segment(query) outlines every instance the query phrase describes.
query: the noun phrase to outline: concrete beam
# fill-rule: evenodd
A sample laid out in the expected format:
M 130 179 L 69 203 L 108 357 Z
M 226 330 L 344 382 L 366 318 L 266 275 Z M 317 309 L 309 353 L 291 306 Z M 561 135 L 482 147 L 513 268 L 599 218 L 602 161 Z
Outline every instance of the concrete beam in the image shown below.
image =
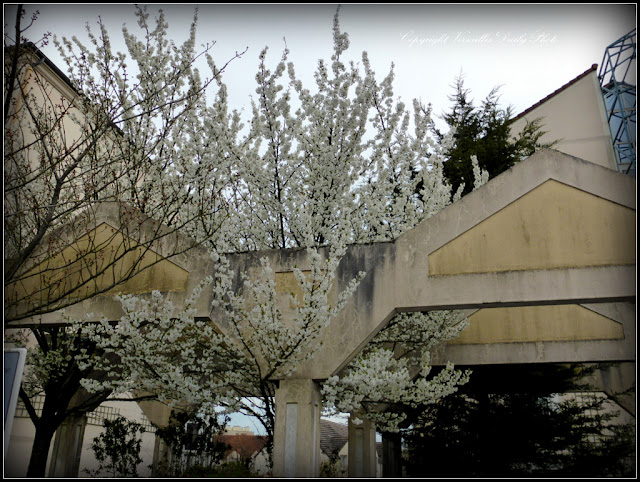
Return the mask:
M 636 299 L 635 264 L 563 267 L 548 269 L 532 266 L 526 269 L 433 276 L 429 272 L 429 255 L 494 215 L 519 202 L 528 194 L 551 179 L 558 184 L 616 206 L 626 212 L 635 210 L 635 179 L 550 149 L 536 154 L 409 231 L 394 242 L 350 246 L 338 269 L 337 291 L 341 291 L 361 271 L 368 273 L 345 309 L 331 324 L 326 333 L 324 347 L 310 362 L 298 369 L 296 378 L 325 379 L 339 372 L 397 312 L 540 305 L 628 302 Z M 267 256 L 275 273 L 288 273 L 295 267 L 308 270 L 309 262 L 306 250 L 290 249 L 231 255 L 231 263 L 236 272 L 251 275 L 258 269 L 260 258 Z M 169 297 L 178 310 L 191 288 L 216 268 L 203 255 L 171 260 L 189 273 L 187 292 L 170 293 Z M 112 299 L 96 297 L 67 310 L 70 314 L 76 309 L 79 314 L 94 313 L 97 320 L 105 316 L 116 321 L 120 316 L 120 307 Z M 199 303 L 199 316 L 217 319 L 210 311 L 212 293 L 206 289 Z M 537 358 L 540 347 L 525 346 L 523 355 L 529 360 Z M 589 355 L 588 345 L 576 345 L 576 357 Z M 574 237 L 577 248 L 590 243 L 587 235 Z M 622 249 L 609 241 L 602 250 Z M 613 342 L 614 356 L 619 356 L 620 344 Z M 34 322 L 55 322 L 55 315 Z M 623 221 L 623 231 L 627 233 L 628 221 Z M 171 251 L 165 248 L 158 251 L 162 253 Z M 606 352 L 605 344 L 598 345 Z M 624 243 L 625 254 L 629 243 Z M 620 259 L 629 259 L 627 254 Z
M 635 211 L 635 179 L 550 149 L 536 154 L 422 223 L 393 242 L 350 247 L 339 268 L 339 279 L 345 282 L 355 277 L 359 270 L 367 271 L 367 275 L 343 312 L 329 327 L 324 348 L 310 363 L 298 370 L 298 375 L 318 379 L 326 378 L 339 372 L 397 312 L 541 305 L 634 302 L 636 291 L 634 252 L 628 252 L 630 245 L 625 234 L 623 243 L 615 244 L 616 236 L 600 245 L 603 252 L 624 249 L 627 265 L 607 264 L 592 266 L 555 266 L 551 269 L 532 265 L 527 268 L 436 276 L 431 276 L 429 270 L 429 255 L 496 214 L 517 202 L 550 179 L 576 193 L 574 201 L 582 199 L 582 193 L 607 205 L 617 206 L 626 213 Z M 590 250 L 590 233 L 571 233 L 575 249 Z M 607 359 L 620 356 L 621 344 L 614 341 L 609 348 L 600 343 L 601 352 L 614 349 Z M 589 344 L 576 347 L 576 357 L 591 357 Z M 536 348 L 528 345 L 525 349 L 527 359 L 537 359 Z M 544 225 L 544 213 L 537 213 L 535 226 Z M 628 218 L 625 214 L 620 232 L 628 233 Z M 552 242 L 559 243 L 557 234 L 554 230 Z M 580 202 L 574 202 L 575 209 L 580 209 Z
M 588 304 L 584 306 L 605 316 L 614 322 L 620 323 L 623 328 L 624 338 L 607 340 L 565 341 L 544 341 L 524 343 L 514 342 L 510 343 L 458 344 L 450 344 L 433 354 L 432 361 L 435 365 L 444 365 L 448 360 L 458 365 L 468 365 L 536 363 L 592 362 L 605 361 L 635 361 L 636 355 L 636 327 L 635 304 L 631 303 L 603 303 L 601 304 Z
M 326 339 L 331 340 L 308 365 L 299 369 L 297 373 L 314 379 L 325 379 L 341 370 L 398 311 L 426 311 L 444 309 L 464 309 L 493 307 L 624 302 L 633 301 L 635 297 L 635 266 L 623 266 L 576 268 L 561 270 L 516 271 L 501 273 L 485 273 L 431 278 L 404 266 L 386 272 L 375 270 L 369 274 L 345 309 L 328 329 Z M 610 346 L 618 348 L 607 359 L 620 356 L 621 343 L 614 341 Z M 577 346 L 576 356 L 587 356 L 585 350 Z M 536 360 L 535 350 L 526 358 Z M 604 343 L 601 348 L 606 352 Z

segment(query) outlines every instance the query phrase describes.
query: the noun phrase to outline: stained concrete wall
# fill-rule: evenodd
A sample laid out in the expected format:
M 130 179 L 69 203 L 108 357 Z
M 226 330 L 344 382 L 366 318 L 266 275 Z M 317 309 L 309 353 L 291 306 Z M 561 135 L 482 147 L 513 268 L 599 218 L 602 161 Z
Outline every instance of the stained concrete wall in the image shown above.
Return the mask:
M 342 314 L 330 324 L 324 349 L 311 363 L 298 369 L 296 376 L 323 379 L 336 373 L 399 311 L 512 307 L 516 306 L 627 302 L 635 297 L 635 179 L 550 149 L 536 154 L 416 227 L 393 242 L 351 246 L 339 266 L 336 291 L 341 291 L 361 270 L 367 273 Z M 215 267 L 203 250 L 195 249 L 186 254 L 174 257 L 159 267 L 175 279 L 175 291 L 167 290 L 165 277 L 154 278 L 144 285 L 147 290 L 160 289 L 179 308 L 193 288 L 206 276 L 212 274 Z M 276 250 L 230 256 L 237 273 L 255 274 L 262 256 L 269 259 L 284 294 L 289 291 L 292 268 L 310 269 L 306 250 Z M 115 320 L 121 316 L 119 304 L 107 296 L 97 296 L 66 310 L 71 314 L 94 313 L 97 320 L 105 316 Z M 159 257 L 175 249 L 177 236 L 160 241 L 154 251 Z M 199 316 L 211 316 L 211 293 L 205 290 L 199 302 Z M 113 207 L 105 206 L 99 220 L 115 222 L 118 216 Z M 56 321 L 56 315 L 44 316 L 42 321 Z
M 75 237 L 75 231 L 63 228 L 51 234 L 69 246 L 59 254 L 44 262 L 50 270 L 48 277 L 62 280 L 71 286 L 69 270 L 74 271 L 74 264 L 64 264 L 69 255 L 76 251 L 94 253 L 106 271 L 100 276 L 95 276 L 96 268 L 86 269 L 81 261 L 72 275 L 76 280 L 91 280 L 76 295 L 87 295 L 86 299 L 66 308 L 68 315 L 80 318 L 92 312 L 96 321 L 104 317 L 115 321 L 122 316 L 121 304 L 113 298 L 114 293 L 149 295 L 154 289 L 160 291 L 178 307 L 183 305 L 195 287 L 215 269 L 207 251 L 203 248 L 195 246 L 193 241 L 185 236 L 158 225 L 156 221 L 142 214 L 133 212 L 117 203 L 100 203 L 90 212 L 91 220 L 97 227 L 88 234 L 84 231 L 81 236 Z M 54 294 L 62 287 L 45 280 L 27 278 L 6 287 L 5 297 L 17 298 L 26 293 L 26 287 L 36 293 L 14 306 L 15 312 L 24 312 L 33 306 L 48 300 L 50 291 Z M 34 323 L 60 323 L 60 314 L 53 312 L 11 323 L 15 325 L 28 325 Z M 210 299 L 203 297 L 198 305 L 198 317 L 210 316 Z M 107 291 L 102 291 L 115 280 L 124 278 L 126 281 Z M 131 255 L 120 258 L 121 253 L 131 248 L 135 249 Z M 89 221 L 83 220 L 79 226 L 85 227 Z M 47 245 L 46 237 L 42 244 Z
M 339 372 L 397 311 L 448 309 L 469 309 L 545 305 L 628 302 L 635 300 L 635 179 L 550 149 L 536 154 L 421 224 L 394 242 L 350 247 L 339 269 L 343 285 L 361 269 L 367 271 L 367 275 L 342 315 L 331 324 L 323 351 L 308 365 L 299 369 L 296 375 L 320 379 Z M 488 237 L 485 220 L 495 219 L 513 223 L 512 210 L 518 214 L 509 239 L 496 237 L 492 243 L 485 242 L 484 251 L 469 257 L 481 267 L 470 274 L 458 268 L 442 273 L 431 273 L 431 256 L 440 256 L 441 263 L 462 255 L 456 245 L 466 235 L 478 240 Z M 551 180 L 551 186 L 564 194 L 548 205 L 556 211 L 531 209 L 528 193 L 545 194 L 536 190 Z M 590 213 L 582 212 L 584 196 L 598 208 L 592 214 L 599 216 L 599 223 L 572 224 L 568 233 L 561 222 L 574 214 L 580 219 Z M 499 262 L 506 242 L 528 262 L 521 265 L 483 265 L 484 256 Z M 551 264 L 545 254 L 556 250 L 572 254 L 571 263 L 559 264 L 557 256 Z M 613 351 L 615 357 L 636 357 L 627 336 L 622 348 Z M 602 353 L 580 351 L 566 355 L 577 362 L 580 357 L 602 356 Z M 300 266 L 304 266 L 304 252 L 287 253 Z M 285 264 L 278 265 L 278 256 L 274 255 L 271 261 L 285 270 Z M 545 223 L 546 216 L 559 218 L 556 222 Z M 515 252 L 507 258 L 514 260 Z M 612 212 L 623 214 L 608 216 Z
M 635 300 L 635 179 L 553 150 L 545 150 L 534 155 L 419 225 L 393 242 L 350 246 L 338 269 L 336 292 L 340 292 L 362 270 L 366 275 L 345 309 L 330 325 L 322 351 L 307 365 L 299 367 L 294 376 L 321 380 L 339 372 L 398 311 L 449 309 L 478 309 L 558 305 L 557 312 L 570 310 L 587 315 L 577 305 L 629 302 Z M 275 273 L 285 312 L 294 309 L 288 293 L 295 291 L 291 282 L 293 268 L 310 269 L 306 250 L 291 249 L 231 255 L 230 261 L 238 274 L 256 275 L 260 266 L 260 258 L 267 256 Z M 181 306 L 190 292 L 204 277 L 213 273 L 215 267 L 204 251 L 196 248 L 187 254 L 171 258 L 173 269 L 187 277 L 178 291 L 166 293 L 176 307 Z M 582 327 L 590 323 L 591 334 L 579 336 L 601 340 L 593 346 L 618 348 L 600 350 L 625 359 L 635 357 L 627 332 L 623 336 L 616 325 L 590 315 L 590 320 L 574 321 Z M 73 307 L 69 312 L 86 313 L 117 319 L 121 316 L 119 304 L 108 297 L 95 297 Z M 537 342 L 560 340 L 562 330 L 572 330 L 569 326 L 556 326 L 555 334 L 539 332 L 542 337 L 535 341 L 531 333 L 517 341 L 529 343 L 528 351 Z M 530 309 L 521 313 L 511 310 L 511 328 L 523 330 L 533 315 Z M 199 316 L 211 316 L 211 293 L 205 290 L 199 302 Z M 569 350 L 571 360 L 603 355 L 597 351 Z M 625 315 L 614 320 L 618 324 L 629 323 Z M 535 355 L 534 361 L 560 361 Z M 113 217 L 105 207 L 104 220 Z M 469 349 L 473 344 L 467 339 L 465 350 Z M 150 283 L 148 289 L 162 289 Z M 163 254 L 161 243 L 156 252 Z
M 338 268 L 337 291 L 344 289 L 360 270 L 368 273 L 345 309 L 328 327 L 323 348 L 309 363 L 299 367 L 290 379 L 282 381 L 277 401 L 275 473 L 286 475 L 317 475 L 319 455 L 318 429 L 314 425 L 318 393 L 314 382 L 338 373 L 398 311 L 449 309 L 487 310 L 508 309 L 497 316 L 482 320 L 482 314 L 475 315 L 479 323 L 493 325 L 494 338 L 484 339 L 485 329 L 445 348 L 445 358 L 464 364 L 621 360 L 635 360 L 635 179 L 604 167 L 548 149 L 534 155 L 426 221 L 393 242 L 351 246 Z M 235 273 L 256 274 L 261 256 L 268 258 L 281 283 L 281 295 L 288 293 L 292 268 L 310 269 L 306 250 L 281 250 L 230 256 Z M 193 288 L 216 268 L 202 250 L 172 258 L 171 263 L 188 274 L 183 290 L 167 293 L 178 308 Z M 74 306 L 70 313 L 93 312 L 97 320 L 104 315 L 114 320 L 120 318 L 120 307 L 107 297 L 96 297 Z M 551 310 L 558 317 L 578 313 L 577 318 L 565 326 L 550 324 L 544 310 Z M 211 293 L 205 290 L 199 302 L 199 315 L 210 316 Z M 504 229 L 509 235 L 511 253 L 502 257 L 504 241 L 491 232 Z M 287 429 L 296 434 L 296 444 L 286 449 Z M 298 383 L 308 388 L 298 397 L 292 387 Z M 466 263 L 452 263 L 462 255 L 474 266 L 468 271 Z M 580 330 L 575 340 L 566 337 L 574 329 Z M 568 255 L 571 262 L 562 264 L 562 252 Z M 154 251 L 161 255 L 164 249 L 161 242 Z M 293 446 L 297 453 L 287 464 Z M 513 331 L 505 340 L 506 326 Z M 510 260 L 527 260 L 516 266 Z M 168 238 L 163 243 L 176 243 L 176 239 Z M 44 321 L 57 321 L 52 314 Z M 531 331 L 530 323 L 540 325 Z
M 635 263 L 635 209 L 603 198 L 566 184 L 551 179 L 533 189 L 428 255 L 429 263 L 429 273 L 434 276 L 536 269 L 550 269 L 597 266 L 627 265 Z

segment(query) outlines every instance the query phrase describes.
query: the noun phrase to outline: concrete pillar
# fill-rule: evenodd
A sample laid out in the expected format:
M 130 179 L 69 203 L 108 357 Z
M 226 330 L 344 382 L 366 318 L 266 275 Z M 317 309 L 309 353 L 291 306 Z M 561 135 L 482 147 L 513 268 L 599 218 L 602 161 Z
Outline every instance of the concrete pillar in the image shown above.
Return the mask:
M 359 424 L 354 424 L 353 419 L 355 414 L 352 414 L 349 419 L 348 428 L 348 477 L 366 477 L 371 478 L 376 477 L 376 438 L 375 425 L 369 421 L 361 417 L 356 417 L 363 421 Z
M 49 467 L 49 477 L 75 478 L 83 475 L 78 473 L 87 419 L 85 413 L 67 418 L 56 432 Z
M 152 468 L 152 477 L 169 477 L 173 475 L 171 472 L 172 456 L 169 446 L 156 434 L 155 438 Z
M 320 461 L 320 425 L 321 397 L 319 384 L 309 379 L 293 379 L 289 380 L 281 380 L 275 394 L 276 410 L 276 417 L 274 434 L 273 471 L 274 477 L 318 477 Z
M 603 364 L 591 375 L 583 380 L 601 390 L 632 415 L 636 417 L 636 398 L 635 394 L 636 372 L 636 366 L 635 362 L 622 362 L 614 364 Z
M 171 472 L 172 454 L 169 446 L 156 434 L 155 439 L 153 460 L 152 469 L 152 477 L 157 477 L 170 476 Z M 153 400 L 137 402 L 139 406 L 145 415 L 154 425 L 165 428 L 169 425 L 172 411 L 167 405 Z M 134 395 L 141 396 L 147 394 L 142 392 L 134 392 Z
M 398 478 L 402 477 L 402 458 L 401 445 L 402 439 L 400 433 L 383 432 L 382 436 L 383 452 L 383 459 L 382 463 L 383 477 Z

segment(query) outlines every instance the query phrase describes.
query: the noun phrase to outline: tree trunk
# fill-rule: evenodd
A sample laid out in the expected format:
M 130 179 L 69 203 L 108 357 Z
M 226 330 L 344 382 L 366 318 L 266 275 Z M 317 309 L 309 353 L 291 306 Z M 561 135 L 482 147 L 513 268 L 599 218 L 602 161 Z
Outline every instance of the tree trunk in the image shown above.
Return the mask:
M 36 427 L 36 430 L 30 459 L 27 474 L 28 478 L 34 477 L 41 478 L 45 477 L 45 474 L 49 449 L 56 430 L 49 427 Z

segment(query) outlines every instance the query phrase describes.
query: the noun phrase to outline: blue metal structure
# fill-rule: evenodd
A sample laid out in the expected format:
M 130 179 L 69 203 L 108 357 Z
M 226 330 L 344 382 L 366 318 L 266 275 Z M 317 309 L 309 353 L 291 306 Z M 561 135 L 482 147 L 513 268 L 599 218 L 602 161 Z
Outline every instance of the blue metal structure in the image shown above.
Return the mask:
M 599 74 L 599 79 L 604 102 L 607 110 L 607 117 L 617 165 L 619 171 L 636 177 L 636 84 L 635 74 L 636 44 L 636 29 L 633 30 L 606 48 Z

